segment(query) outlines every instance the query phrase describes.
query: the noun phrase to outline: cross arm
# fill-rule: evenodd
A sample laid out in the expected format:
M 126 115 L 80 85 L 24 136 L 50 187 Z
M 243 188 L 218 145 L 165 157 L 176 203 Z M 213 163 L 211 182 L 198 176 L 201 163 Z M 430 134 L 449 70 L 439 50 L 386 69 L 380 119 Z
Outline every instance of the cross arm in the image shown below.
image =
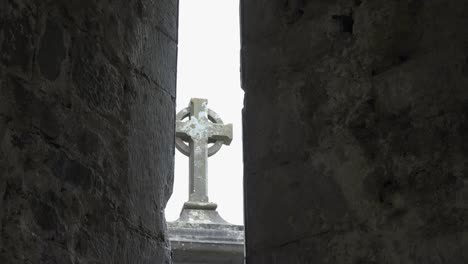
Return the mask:
M 178 137 L 186 141 L 188 141 L 190 138 L 190 131 L 189 122 L 177 121 L 176 122 L 176 137 Z
M 210 139 L 214 139 L 215 141 L 219 140 L 223 142 L 225 145 L 229 145 L 232 141 L 233 137 L 233 132 L 232 124 L 220 124 L 212 123 L 209 128 L 208 133 L 208 135 Z

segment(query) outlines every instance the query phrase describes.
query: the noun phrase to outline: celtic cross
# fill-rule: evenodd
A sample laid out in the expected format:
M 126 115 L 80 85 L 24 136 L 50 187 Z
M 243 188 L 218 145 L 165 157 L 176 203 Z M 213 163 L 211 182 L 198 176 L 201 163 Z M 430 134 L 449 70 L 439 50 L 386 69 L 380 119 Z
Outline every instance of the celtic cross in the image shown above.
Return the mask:
M 189 201 L 184 204 L 184 208 L 189 209 L 216 209 L 216 203 L 209 203 L 208 194 L 208 166 L 208 157 L 213 155 L 220 149 L 223 144 L 228 145 L 232 142 L 232 124 L 225 125 L 215 112 L 207 108 L 207 99 L 192 98 L 188 107 L 180 111 L 176 117 L 176 147 L 180 152 L 189 157 Z M 187 117 L 188 121 L 184 121 Z M 213 146 L 209 146 L 212 142 Z

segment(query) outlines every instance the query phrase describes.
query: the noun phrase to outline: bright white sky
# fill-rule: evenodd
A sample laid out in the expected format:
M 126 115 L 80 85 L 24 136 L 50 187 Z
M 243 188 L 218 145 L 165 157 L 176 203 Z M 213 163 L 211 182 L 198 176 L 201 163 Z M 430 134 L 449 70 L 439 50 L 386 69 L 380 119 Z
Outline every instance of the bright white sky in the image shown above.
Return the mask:
M 234 128 L 234 138 L 230 146 L 223 146 L 220 151 L 209 159 L 208 163 L 209 195 L 210 201 L 218 204 L 218 211 L 223 218 L 232 224 L 243 224 L 243 200 L 242 128 L 241 113 L 244 94 L 240 87 L 240 62 L 239 0 L 180 0 L 179 7 L 179 35 L 178 58 L 177 99 L 177 112 L 188 105 L 191 97 L 208 99 L 208 107 L 217 113 L 222 118 L 224 123 L 232 123 Z M 188 158 L 176 150 L 174 190 L 166 208 L 166 217 L 168 221 L 173 221 L 178 218 L 184 202 L 188 200 Z

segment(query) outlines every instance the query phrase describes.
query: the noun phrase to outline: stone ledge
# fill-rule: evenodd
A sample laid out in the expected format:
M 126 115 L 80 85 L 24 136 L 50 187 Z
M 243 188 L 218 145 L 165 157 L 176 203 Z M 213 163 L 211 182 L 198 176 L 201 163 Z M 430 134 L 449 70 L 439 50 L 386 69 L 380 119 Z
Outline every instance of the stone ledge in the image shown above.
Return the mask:
M 221 217 L 216 210 L 201 210 L 184 208 L 179 219 L 174 222 L 168 222 L 167 226 L 173 254 L 173 260 L 175 264 L 216 263 L 216 264 L 229 263 L 236 263 L 241 264 L 244 260 L 244 227 L 230 224 Z

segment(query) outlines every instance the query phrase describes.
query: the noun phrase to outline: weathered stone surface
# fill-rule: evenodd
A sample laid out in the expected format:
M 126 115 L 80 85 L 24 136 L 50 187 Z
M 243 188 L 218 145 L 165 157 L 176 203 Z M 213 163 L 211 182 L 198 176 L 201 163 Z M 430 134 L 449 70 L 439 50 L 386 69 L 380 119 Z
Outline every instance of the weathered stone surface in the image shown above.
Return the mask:
M 223 220 L 215 210 L 184 209 L 184 208 L 178 221 L 168 223 L 168 230 L 172 251 L 173 264 L 240 264 L 244 263 L 244 230 L 243 226 L 232 225 Z
M 216 204 L 213 202 L 214 207 L 209 209 L 206 202 L 203 207 L 200 204 L 192 202 L 193 207 L 189 208 L 191 202 L 186 202 L 184 205 L 179 217 L 176 221 L 167 223 L 172 252 L 172 259 L 174 264 L 240 264 L 244 263 L 244 226 L 233 225 L 224 220 L 216 210 Z
M 63 35 L 63 31 L 59 25 L 56 21 L 49 20 L 46 24 L 45 32 L 41 38 L 40 49 L 38 55 L 38 62 L 40 69 L 41 73 L 48 79 L 52 81 L 56 79 L 60 75 L 61 63 L 63 61 L 65 54 L 65 49 Z
M 200 209 L 207 208 L 216 208 L 215 204 L 209 202 L 208 193 L 208 157 L 216 153 L 223 144 L 229 145 L 231 143 L 233 136 L 232 124 L 224 124 L 215 112 L 211 110 L 207 107 L 208 99 L 192 98 L 188 107 L 181 110 L 176 116 L 176 148 L 189 158 L 189 201 L 183 205 L 185 209 L 191 203 L 191 207 Z M 214 142 L 213 146 L 209 146 L 209 142 Z M 186 117 L 188 119 L 183 121 Z
M 468 122 L 467 27 L 459 27 L 468 23 L 466 1 L 419 0 L 389 1 L 318 1 L 288 0 L 284 1 L 242 0 L 242 79 L 245 92 L 244 127 L 244 148 L 246 211 L 246 238 L 247 260 L 249 264 L 278 263 L 468 263 L 468 155 L 467 148 Z
M 164 208 L 172 189 L 174 143 L 175 75 L 177 36 L 177 0 L 75 1 L 61 1 L 1 0 L 0 8 L 0 263 L 170 263 L 170 251 L 165 229 Z

